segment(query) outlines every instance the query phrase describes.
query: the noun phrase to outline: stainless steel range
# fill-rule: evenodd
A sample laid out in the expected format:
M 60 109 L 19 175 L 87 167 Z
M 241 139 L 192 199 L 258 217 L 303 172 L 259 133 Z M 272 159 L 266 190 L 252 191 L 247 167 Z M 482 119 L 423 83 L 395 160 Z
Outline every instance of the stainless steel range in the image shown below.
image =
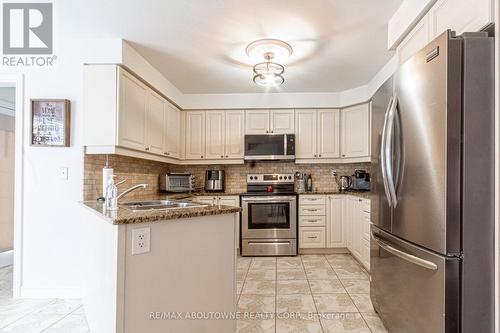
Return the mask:
M 242 256 L 281 256 L 297 254 L 297 195 L 294 191 L 294 174 L 248 174 L 247 179 L 247 193 L 242 194 L 241 198 L 242 212 L 242 222 L 241 243 Z

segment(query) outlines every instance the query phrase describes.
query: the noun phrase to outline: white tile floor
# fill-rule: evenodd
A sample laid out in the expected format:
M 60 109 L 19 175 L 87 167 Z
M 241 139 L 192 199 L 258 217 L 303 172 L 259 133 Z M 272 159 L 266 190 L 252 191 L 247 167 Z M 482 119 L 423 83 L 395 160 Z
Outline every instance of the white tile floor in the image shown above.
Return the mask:
M 237 282 L 238 290 L 238 310 L 243 317 L 237 323 L 238 332 L 243 333 L 311 333 L 322 332 L 377 333 L 386 332 L 378 316 L 374 311 L 370 301 L 368 275 L 350 255 L 304 255 L 296 257 L 262 257 L 254 258 L 242 257 L 238 258 Z M 33 333 L 72 333 L 89 332 L 83 309 L 80 300 L 44 299 L 12 299 L 12 266 L 0 269 L 0 333 L 14 332 Z
M 238 333 L 280 333 L 284 332 L 303 333 L 329 332 L 341 333 L 345 332 L 356 333 L 377 333 L 386 331 L 378 316 L 374 311 L 370 299 L 368 273 L 349 255 L 304 255 L 296 257 L 274 257 L 238 258 L 237 284 L 238 288 L 238 310 L 245 318 L 238 321 Z
M 0 333 L 12 333 L 16 332 L 29 333 L 74 333 L 89 332 L 84 312 L 80 300 L 46 299 L 12 299 L 12 266 L 8 266 L 0 269 Z

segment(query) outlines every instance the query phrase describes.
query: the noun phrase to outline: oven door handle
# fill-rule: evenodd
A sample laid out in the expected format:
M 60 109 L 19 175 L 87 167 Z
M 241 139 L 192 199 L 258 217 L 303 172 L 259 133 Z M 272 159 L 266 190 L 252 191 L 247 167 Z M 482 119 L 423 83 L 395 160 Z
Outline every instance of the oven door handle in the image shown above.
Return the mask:
M 296 198 L 290 198 L 270 197 L 266 197 L 252 198 L 248 197 L 246 198 L 242 198 L 242 201 L 251 202 L 259 202 L 274 203 L 291 202 L 296 201 Z

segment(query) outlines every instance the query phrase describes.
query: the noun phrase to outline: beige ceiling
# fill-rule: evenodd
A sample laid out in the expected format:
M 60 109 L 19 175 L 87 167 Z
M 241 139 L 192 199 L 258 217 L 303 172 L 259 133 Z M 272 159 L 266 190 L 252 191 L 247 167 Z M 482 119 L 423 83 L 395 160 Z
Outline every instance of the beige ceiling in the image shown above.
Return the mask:
M 387 49 L 387 22 L 399 6 L 402 0 L 202 0 L 105 0 L 74 0 L 58 2 L 65 17 L 71 24 L 72 33 L 89 36 L 120 37 L 127 40 L 153 65 L 184 93 L 240 93 L 279 92 L 339 92 L 366 84 L 383 65 L 393 56 Z M 251 80 L 252 69 L 244 52 L 244 47 L 253 40 L 265 37 L 283 39 L 292 45 L 294 52 L 286 65 L 284 85 L 270 90 L 257 86 Z

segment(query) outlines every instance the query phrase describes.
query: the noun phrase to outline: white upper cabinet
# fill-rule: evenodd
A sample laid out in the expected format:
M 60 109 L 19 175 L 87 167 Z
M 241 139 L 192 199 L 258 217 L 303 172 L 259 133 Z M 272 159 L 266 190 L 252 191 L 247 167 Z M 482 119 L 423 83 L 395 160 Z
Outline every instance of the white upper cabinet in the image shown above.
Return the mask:
M 461 34 L 464 32 L 474 32 L 480 30 L 490 23 L 494 21 L 493 10 L 493 0 L 438 0 L 436 4 L 429 11 L 432 29 L 432 38 L 436 37 L 446 30 L 449 29 L 456 31 L 457 34 Z
M 135 77 L 120 68 L 119 71 L 119 100 L 118 107 L 119 111 L 118 118 L 119 119 L 117 132 L 118 136 L 118 145 L 123 147 L 140 150 L 144 150 L 147 148 L 146 125 L 149 92 L 147 87 Z
M 343 198 L 338 196 L 327 196 L 327 228 L 326 226 L 327 233 L 327 247 L 331 248 L 342 247 L 346 247 L 345 236 L 344 223 L 344 219 L 342 215 Z
M 427 44 L 430 40 L 431 32 L 429 19 L 429 15 L 425 15 L 421 20 L 399 45 L 397 49 L 400 64 L 403 63 L 416 53 Z
M 225 154 L 224 146 L 225 142 L 224 138 L 225 134 L 225 115 L 224 111 L 207 111 L 205 115 L 205 131 L 206 159 L 215 159 L 224 158 Z
M 301 159 L 308 159 L 317 158 L 328 159 L 340 157 L 340 111 L 337 109 L 322 109 L 318 110 L 296 110 L 296 158 Z
M 249 110 L 245 112 L 245 134 L 264 134 L 269 133 L 270 122 L 269 115 L 269 110 Z
M 233 111 L 225 111 L 225 158 L 232 159 L 244 159 L 244 111 L 237 110 Z
M 474 32 L 479 31 L 489 24 L 494 22 L 493 0 L 438 0 L 401 42 L 397 48 L 400 63 L 404 62 L 416 53 L 436 37 L 443 33 L 445 30 L 450 29 L 454 31 L 459 35 L 465 32 Z
M 341 121 L 341 154 L 343 158 L 349 158 L 366 157 L 370 155 L 370 104 L 363 104 L 344 109 L 342 110 Z
M 146 150 L 152 153 L 162 155 L 164 151 L 165 139 L 165 131 L 164 126 L 167 107 L 167 101 L 162 96 L 151 90 L 148 97 L 148 112 L 146 125 L 147 143 Z
M 205 111 L 186 111 L 186 123 L 185 130 L 186 128 L 185 139 L 185 158 L 190 160 L 194 159 L 196 160 L 205 158 Z
M 270 133 L 279 134 L 293 134 L 294 132 L 295 120 L 294 122 L 295 114 L 294 109 L 290 109 L 286 110 L 270 110 Z
M 165 133 L 164 154 L 166 156 L 178 159 L 181 157 L 181 135 L 182 115 L 181 111 L 169 103 L 168 102 L 166 106 L 165 117 L 165 124 L 164 129 Z
M 297 110 L 295 115 L 296 119 L 296 123 L 295 127 L 296 131 L 296 158 L 304 158 L 308 159 L 316 157 L 317 131 L 316 132 L 317 124 L 317 114 L 316 110 Z
M 318 110 L 317 133 L 318 133 L 317 154 L 319 158 L 336 158 L 340 157 L 340 135 L 339 131 L 340 127 L 340 111 L 337 109 L 325 109 L 323 110 Z
M 277 134 L 288 134 L 294 133 L 294 116 L 295 112 L 292 108 L 287 110 L 249 110 L 245 112 L 245 134 L 268 134 L 272 133 Z
M 244 150 L 244 112 L 237 110 L 228 110 L 226 111 L 190 111 L 186 112 L 186 124 L 185 128 L 186 134 L 186 139 L 185 143 L 186 149 L 186 159 L 195 160 L 232 160 L 239 159 L 243 160 Z M 199 130 L 203 127 L 203 131 Z

